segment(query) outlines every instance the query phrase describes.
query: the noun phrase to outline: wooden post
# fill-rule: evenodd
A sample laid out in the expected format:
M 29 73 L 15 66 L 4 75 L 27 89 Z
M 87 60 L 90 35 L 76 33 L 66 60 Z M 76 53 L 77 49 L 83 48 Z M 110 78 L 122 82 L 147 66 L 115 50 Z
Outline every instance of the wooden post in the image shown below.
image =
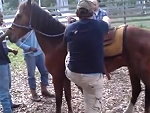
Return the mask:
M 146 4 L 145 0 L 143 0 L 142 3 L 142 13 L 144 14 L 148 13 L 146 11 L 146 5 L 144 4 Z
M 0 0 L 0 11 L 3 12 L 2 0 Z
M 123 0 L 124 13 L 124 24 L 126 24 L 126 5 L 125 0 Z
M 39 0 L 39 5 L 41 8 L 41 0 Z

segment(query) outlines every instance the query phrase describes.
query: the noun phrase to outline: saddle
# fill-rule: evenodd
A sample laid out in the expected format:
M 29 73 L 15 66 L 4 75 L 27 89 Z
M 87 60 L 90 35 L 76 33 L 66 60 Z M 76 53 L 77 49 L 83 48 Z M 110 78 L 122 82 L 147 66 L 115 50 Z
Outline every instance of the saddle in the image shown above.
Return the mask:
M 122 25 L 116 28 L 110 29 L 107 35 L 105 36 L 104 41 L 104 53 L 105 57 L 109 57 L 118 55 L 122 53 L 123 45 L 123 32 L 125 25 Z

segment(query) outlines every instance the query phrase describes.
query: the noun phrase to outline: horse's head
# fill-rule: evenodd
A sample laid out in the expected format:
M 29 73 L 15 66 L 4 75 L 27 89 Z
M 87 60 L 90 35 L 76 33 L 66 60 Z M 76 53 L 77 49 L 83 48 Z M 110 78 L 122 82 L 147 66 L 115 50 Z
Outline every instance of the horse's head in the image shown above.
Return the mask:
M 18 8 L 18 10 L 15 16 L 14 20 L 10 29 L 9 28 L 9 32 L 12 32 L 10 33 L 9 33 L 10 41 L 13 42 L 17 42 L 17 40 L 27 33 L 30 29 L 30 25 L 31 11 L 31 0 L 28 0 L 28 1 L 21 4 L 20 5 Z

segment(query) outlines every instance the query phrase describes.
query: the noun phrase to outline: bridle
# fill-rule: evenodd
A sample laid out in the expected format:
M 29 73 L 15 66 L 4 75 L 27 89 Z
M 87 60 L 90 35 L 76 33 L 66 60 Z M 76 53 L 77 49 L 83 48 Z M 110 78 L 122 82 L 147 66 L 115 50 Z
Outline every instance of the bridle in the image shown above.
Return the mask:
M 31 21 L 32 23 L 32 17 L 31 19 L 32 15 L 31 17 L 32 11 L 32 7 L 31 10 L 30 16 L 29 25 L 28 26 L 17 24 L 13 22 L 12 25 L 14 25 L 10 27 L 13 29 L 13 26 L 20 28 L 26 29 L 29 30 L 34 30 L 34 31 L 47 37 L 51 37 L 52 38 L 62 36 L 64 35 L 64 32 L 60 33 L 61 34 L 51 35 L 47 34 L 40 31 L 32 27 Z
M 27 30 L 31 30 L 32 28 L 29 24 L 29 26 L 20 25 L 13 22 L 12 25 L 20 28 L 27 29 Z M 13 28 L 12 26 L 10 27 Z

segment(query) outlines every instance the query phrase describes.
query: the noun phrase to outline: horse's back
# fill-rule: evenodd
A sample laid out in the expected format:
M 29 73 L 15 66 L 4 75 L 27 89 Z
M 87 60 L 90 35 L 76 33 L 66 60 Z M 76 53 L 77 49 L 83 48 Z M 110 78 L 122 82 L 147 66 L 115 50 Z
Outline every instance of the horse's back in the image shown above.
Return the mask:
M 146 55 L 150 55 L 150 50 L 149 52 L 150 48 L 150 31 L 148 30 L 136 27 L 129 26 L 128 28 L 127 26 L 126 35 L 125 33 L 124 43 L 125 49 L 127 49 L 130 53 L 131 54 L 133 55 L 133 53 L 140 54 L 143 56 Z
M 139 76 L 143 81 L 145 84 L 149 82 L 146 81 L 150 81 L 150 31 L 148 30 L 136 27 L 128 26 L 126 32 L 126 34 L 124 40 L 124 50 L 127 60 L 128 64 L 136 74 L 140 74 L 140 76 Z

